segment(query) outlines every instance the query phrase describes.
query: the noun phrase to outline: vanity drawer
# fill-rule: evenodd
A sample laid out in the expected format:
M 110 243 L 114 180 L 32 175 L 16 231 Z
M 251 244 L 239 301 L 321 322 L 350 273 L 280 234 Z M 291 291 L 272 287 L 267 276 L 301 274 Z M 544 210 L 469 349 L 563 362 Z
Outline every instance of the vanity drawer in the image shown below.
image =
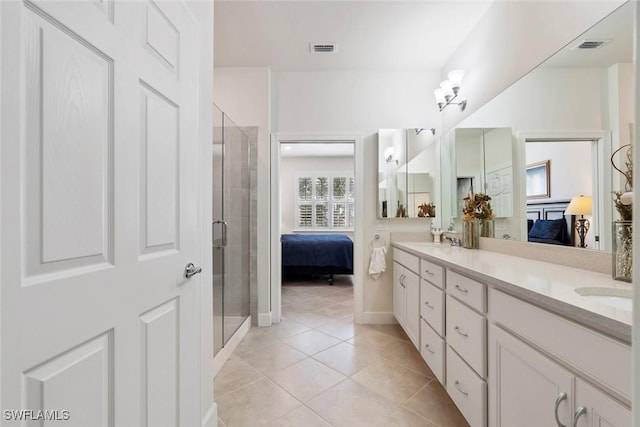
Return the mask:
M 420 351 L 421 355 L 440 383 L 444 385 L 445 375 L 444 365 L 445 359 L 445 342 L 426 322 L 422 321 L 421 324 L 421 346 Z
M 444 336 L 444 292 L 428 282 L 422 279 L 421 284 L 420 297 L 421 301 L 420 306 L 420 312 L 421 316 L 440 336 Z
M 463 359 L 482 377 L 486 378 L 486 320 L 484 317 L 470 309 L 447 294 L 446 301 L 446 331 L 447 343 L 458 352 Z
M 409 253 L 396 248 L 394 248 L 393 253 L 394 262 L 395 261 L 407 268 L 413 271 L 414 273 L 419 274 L 420 270 L 420 259 L 416 256 Z
M 485 427 L 487 424 L 487 386 L 485 381 L 477 376 L 453 350 L 447 348 L 446 353 L 447 379 L 446 388 L 448 393 L 460 411 L 471 426 L 476 427 Z
M 454 296 L 459 300 L 479 311 L 482 313 L 486 313 L 486 296 L 486 286 L 479 282 L 450 270 L 447 273 L 447 290 L 449 294 Z
M 444 267 L 433 263 L 424 259 L 420 259 L 420 267 L 421 277 L 426 280 L 440 288 L 444 289 L 444 285 L 445 271 Z
M 492 289 L 489 294 L 490 310 L 490 319 L 515 332 L 526 340 L 545 350 L 556 357 L 569 363 L 572 368 L 595 380 L 605 387 L 620 394 L 627 400 L 631 400 L 631 366 L 632 358 L 630 346 L 521 300 Z

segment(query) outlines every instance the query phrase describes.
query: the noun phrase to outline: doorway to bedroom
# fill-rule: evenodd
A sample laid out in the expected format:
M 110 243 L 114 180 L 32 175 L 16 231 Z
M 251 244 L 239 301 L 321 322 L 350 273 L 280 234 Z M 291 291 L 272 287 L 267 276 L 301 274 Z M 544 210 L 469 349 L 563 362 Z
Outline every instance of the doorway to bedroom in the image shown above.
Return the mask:
M 346 333 L 343 329 L 353 322 L 354 308 L 354 233 L 356 217 L 356 191 L 354 141 L 321 141 L 287 140 L 280 142 L 279 174 L 280 248 L 280 285 L 281 319 L 288 322 L 294 322 L 329 334 Z M 320 330 L 324 325 L 329 325 L 326 331 Z

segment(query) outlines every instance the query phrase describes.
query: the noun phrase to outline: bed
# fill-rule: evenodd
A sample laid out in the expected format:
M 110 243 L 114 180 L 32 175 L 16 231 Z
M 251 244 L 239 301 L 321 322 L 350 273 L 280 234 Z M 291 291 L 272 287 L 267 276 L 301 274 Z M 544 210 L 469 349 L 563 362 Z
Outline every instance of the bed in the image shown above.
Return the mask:
M 281 236 L 282 258 L 282 277 L 301 276 L 329 276 L 329 283 L 333 281 L 333 274 L 353 274 L 353 242 L 348 236 L 340 234 L 285 234 Z
M 527 205 L 527 217 L 528 241 L 530 242 L 568 246 L 572 246 L 575 238 L 575 217 L 563 215 L 569 203 L 569 201 L 555 202 L 533 203 Z

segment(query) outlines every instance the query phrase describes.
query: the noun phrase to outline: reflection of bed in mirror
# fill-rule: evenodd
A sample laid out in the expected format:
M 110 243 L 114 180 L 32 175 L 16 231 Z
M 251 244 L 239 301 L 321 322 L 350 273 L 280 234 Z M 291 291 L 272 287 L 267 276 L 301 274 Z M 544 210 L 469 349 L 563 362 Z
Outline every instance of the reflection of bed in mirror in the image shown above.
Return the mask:
M 527 218 L 528 240 L 530 242 L 570 246 L 574 246 L 575 232 L 575 216 L 563 215 L 570 201 L 527 203 Z

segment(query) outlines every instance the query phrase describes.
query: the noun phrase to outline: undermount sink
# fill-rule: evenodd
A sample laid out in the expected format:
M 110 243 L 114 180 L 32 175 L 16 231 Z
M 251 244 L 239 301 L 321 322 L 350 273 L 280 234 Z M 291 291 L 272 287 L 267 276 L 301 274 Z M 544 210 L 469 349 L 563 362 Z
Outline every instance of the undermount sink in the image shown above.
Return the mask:
M 579 295 L 592 301 L 598 302 L 612 307 L 627 311 L 632 311 L 632 289 L 597 287 L 582 287 L 575 290 Z

